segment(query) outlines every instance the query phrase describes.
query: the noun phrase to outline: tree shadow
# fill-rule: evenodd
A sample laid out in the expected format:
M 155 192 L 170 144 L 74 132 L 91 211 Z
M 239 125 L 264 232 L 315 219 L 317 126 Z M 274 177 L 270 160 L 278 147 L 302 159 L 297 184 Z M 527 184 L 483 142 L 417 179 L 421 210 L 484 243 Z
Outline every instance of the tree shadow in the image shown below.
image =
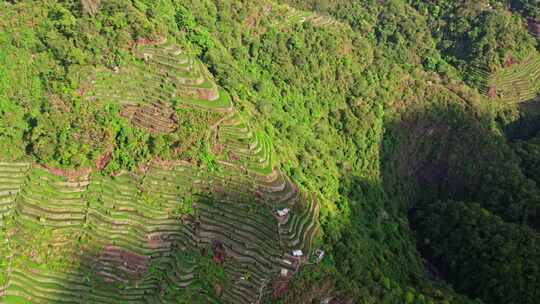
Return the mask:
M 519 160 L 506 139 L 489 118 L 473 108 L 457 103 L 445 105 L 430 105 L 426 107 L 411 109 L 397 119 L 386 122 L 384 143 L 381 148 L 381 173 L 385 192 L 397 198 L 406 198 L 402 206 L 403 210 L 413 210 L 416 205 L 441 200 L 450 200 L 478 202 L 510 222 L 527 222 L 534 226 L 539 223 L 534 211 L 537 207 L 535 193 L 536 185 L 526 178 L 519 166 Z

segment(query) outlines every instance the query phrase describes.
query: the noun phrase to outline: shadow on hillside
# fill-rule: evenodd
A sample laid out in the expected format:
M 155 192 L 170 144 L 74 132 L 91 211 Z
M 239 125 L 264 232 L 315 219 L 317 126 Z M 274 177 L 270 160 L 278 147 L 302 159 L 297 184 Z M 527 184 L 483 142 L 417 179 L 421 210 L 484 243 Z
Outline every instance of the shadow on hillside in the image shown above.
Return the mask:
M 415 211 L 418 206 L 436 201 L 449 199 L 480 202 L 511 220 L 519 221 L 523 216 L 523 203 L 511 194 L 521 186 L 519 176 L 523 177 L 505 138 L 492 130 L 490 122 L 472 110 L 455 101 L 445 105 L 434 104 L 409 108 L 398 117 L 385 120 L 383 140 L 379 147 L 380 159 L 380 180 L 369 180 L 360 176 L 350 175 L 340 181 L 340 194 L 347 198 L 349 210 L 339 213 L 336 226 L 343 225 L 339 233 L 332 234 L 334 227 L 330 220 L 323 224 L 327 238 L 336 240 L 332 242 L 332 254 L 340 274 L 359 288 L 344 296 L 330 286 L 334 279 L 328 276 L 310 284 L 299 282 L 287 297 L 286 303 L 310 303 L 316 297 L 327 291 L 326 296 L 333 295 L 347 303 L 345 299 L 378 297 L 375 302 L 382 301 L 393 290 L 387 283 L 396 284 L 403 288 L 420 288 L 424 294 L 443 301 L 437 288 L 450 289 L 444 282 L 444 276 L 417 243 L 414 232 Z M 405 302 L 405 298 L 399 298 L 396 302 Z
M 165 303 L 174 302 L 176 297 L 188 297 L 195 303 L 203 303 L 208 301 L 208 297 L 215 297 L 213 289 L 195 282 L 188 286 L 186 282 L 196 279 L 200 269 L 193 265 L 205 264 L 202 259 L 212 259 L 209 246 L 200 246 L 196 243 L 187 240 L 185 227 L 189 226 L 190 230 L 196 232 L 196 225 L 193 217 L 189 216 L 176 219 L 179 225 L 172 228 L 170 221 L 162 227 L 156 229 L 154 224 L 151 232 L 139 233 L 147 227 L 134 225 L 118 229 L 104 224 L 104 229 L 115 231 L 108 236 L 103 234 L 99 237 L 88 237 L 91 231 L 87 232 L 87 238 L 93 239 L 92 245 L 83 244 L 77 267 L 73 270 L 72 277 L 78 279 L 65 283 L 63 292 L 73 293 L 79 299 L 72 303 L 125 303 L 129 301 L 134 301 L 140 303 Z M 99 250 L 95 247 L 99 243 Z
M 211 246 L 206 244 L 199 244 L 194 240 L 189 240 L 188 233 L 197 234 L 197 222 L 194 216 L 184 216 L 175 220 L 182 225 L 176 225 L 170 221 L 165 221 L 161 218 L 154 218 L 151 225 L 145 226 L 137 224 L 137 217 L 130 218 L 135 223 L 127 226 L 100 219 L 101 215 L 91 219 L 94 223 L 76 237 L 74 232 L 70 241 L 62 245 L 73 247 L 65 251 L 75 253 L 69 258 L 69 266 L 49 273 L 29 265 L 26 279 L 35 287 L 25 296 L 42 296 L 46 299 L 54 299 L 61 294 L 61 303 L 124 303 L 133 301 L 139 303 L 171 303 L 182 297 L 196 303 L 209 303 L 209 298 L 216 299 L 226 286 L 218 287 L 213 280 L 219 276 L 219 271 L 212 261 L 213 256 Z M 212 204 L 212 192 L 197 197 L 193 204 Z M 100 210 L 108 215 L 121 212 L 113 206 L 110 210 Z M 113 220 L 119 223 L 123 222 L 132 210 Z M 228 193 L 230 199 L 235 200 L 235 193 Z M 238 197 L 238 201 L 245 201 L 246 197 Z M 144 232 L 148 228 L 152 232 Z
M 420 107 L 410 108 L 398 118 L 386 121 L 384 139 L 380 149 L 381 157 L 381 172 L 384 191 L 396 199 L 404 198 L 401 210 L 406 211 L 420 203 L 449 199 L 462 200 L 469 198 L 477 198 L 478 186 L 484 182 L 484 167 L 497 162 L 502 156 L 499 147 L 504 144 L 504 140 L 487 128 L 487 123 L 470 110 L 457 103 L 446 105 L 431 105 Z
M 504 133 L 510 141 L 521 140 L 525 140 L 529 139 L 537 134 L 540 130 L 540 95 L 538 95 L 536 99 L 519 103 L 519 119 L 505 127 Z
M 380 148 L 381 158 L 381 174 L 382 186 L 390 201 L 395 204 L 393 210 L 408 217 L 410 229 L 415 230 L 415 223 L 416 210 L 419 206 L 440 200 L 451 200 L 480 203 L 483 207 L 500 216 L 506 221 L 520 223 L 526 222 L 533 227 L 537 227 L 539 221 L 538 212 L 537 190 L 535 184 L 524 176 L 519 165 L 519 160 L 510 147 L 506 138 L 492 129 L 490 121 L 477 114 L 471 109 L 456 104 L 444 105 L 431 105 L 409 109 L 398 118 L 385 121 L 385 131 L 383 143 Z M 427 260 L 428 277 L 438 277 L 438 273 L 429 262 L 429 257 L 424 256 Z M 529 104 L 523 104 L 523 108 L 533 108 L 540 115 L 540 105 L 539 101 Z M 540 127 L 537 120 L 535 127 Z M 424 253 L 420 247 L 419 252 Z
M 346 277 L 369 287 L 367 281 L 379 276 L 388 277 L 414 286 L 418 281 L 437 276 L 433 267 L 420 264 L 419 254 L 411 231 L 415 208 L 420 204 L 447 199 L 481 202 L 511 220 L 519 221 L 523 215 L 521 201 L 505 195 L 513 194 L 512 187 L 520 187 L 514 180 L 520 173 L 505 139 L 491 130 L 488 122 L 477 116 L 471 111 L 456 104 L 447 106 L 434 105 L 409 109 L 398 118 L 387 120 L 384 125 L 385 133 L 380 149 L 381 181 L 372 181 L 356 176 L 350 176 L 340 181 L 340 192 L 351 201 L 350 213 L 344 213 L 343 221 L 351 221 L 350 228 L 340 233 L 332 253 L 340 271 L 344 271 Z M 180 264 L 189 265 L 189 261 L 173 258 L 176 253 L 197 250 L 196 246 L 186 246 L 178 236 L 183 232 L 179 229 L 137 240 L 155 248 L 143 256 L 123 249 L 118 244 L 104 242 L 104 249 L 96 253 L 81 246 L 80 267 L 74 271 L 74 280 L 64 286 L 63 292 L 71 294 L 75 302 L 84 303 L 98 302 L 121 303 L 124 296 L 156 303 L 163 302 L 163 297 L 174 297 L 186 292 L 205 294 L 204 286 L 196 286 L 190 291 L 170 288 L 175 280 L 166 275 L 175 273 L 175 267 Z M 504 193 L 492 191 L 499 188 L 509 190 Z M 192 253 L 199 258 L 204 252 Z M 370 273 L 374 269 L 376 264 L 378 273 Z M 498 203 L 515 201 L 502 206 Z M 234 198 L 236 194 L 232 192 L 227 195 Z M 165 250 L 161 246 L 168 242 Z M 311 293 L 307 288 L 302 292 Z M 146 282 L 141 278 L 150 278 Z
M 379 297 L 372 301 L 383 302 L 396 284 L 403 288 L 421 286 L 422 292 L 436 299 L 440 299 L 436 289 L 424 288 L 433 281 L 441 281 L 441 275 L 423 254 L 414 237 L 414 211 L 417 206 L 438 200 L 450 199 L 461 200 L 475 200 L 481 198 L 479 186 L 486 182 L 485 175 L 488 169 L 506 156 L 498 150 L 505 140 L 488 129 L 481 118 L 475 116 L 472 112 L 457 105 L 443 106 L 432 105 L 423 107 L 411 108 L 397 119 L 387 119 L 384 125 L 385 134 L 379 148 L 380 158 L 380 180 L 371 180 L 351 174 L 340 180 L 340 193 L 349 203 L 347 212 L 339 213 L 336 225 L 343 225 L 332 247 L 332 255 L 341 275 L 358 286 L 353 298 Z M 295 289 L 286 303 L 298 303 L 299 299 L 310 299 L 328 286 L 322 283 L 316 282 L 311 285 Z M 328 238 L 332 238 L 332 224 L 327 223 L 325 227 Z M 405 302 L 405 298 L 395 298 L 396 303 Z M 330 277 L 322 281 L 326 283 L 333 281 Z M 339 297 L 339 291 L 333 290 L 335 294 Z M 340 298 L 348 299 L 349 294 Z
M 507 221 L 518 222 L 528 222 L 533 226 L 538 222 L 535 203 L 536 184 L 525 177 L 520 167 L 520 161 L 512 149 L 504 135 L 494 129 L 492 121 L 470 108 L 455 103 L 444 106 L 434 105 L 410 109 L 398 119 L 386 120 L 384 139 L 380 149 L 382 182 L 386 193 L 395 199 L 403 202 L 400 207 L 402 211 L 409 211 L 419 204 L 427 203 L 439 200 L 460 200 L 480 203 Z

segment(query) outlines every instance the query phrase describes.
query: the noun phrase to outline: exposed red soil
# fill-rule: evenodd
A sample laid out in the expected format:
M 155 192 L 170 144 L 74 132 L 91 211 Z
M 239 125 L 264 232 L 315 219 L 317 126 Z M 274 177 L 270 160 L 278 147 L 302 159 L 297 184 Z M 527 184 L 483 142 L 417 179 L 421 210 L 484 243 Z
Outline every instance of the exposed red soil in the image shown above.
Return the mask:
M 182 160 L 165 160 L 158 158 L 156 158 L 152 160 L 152 164 L 164 169 L 170 169 L 175 166 L 180 165 L 185 166 L 189 166 L 193 165 L 189 162 Z
M 96 168 L 99 170 L 101 170 L 105 168 L 112 158 L 112 151 L 108 151 L 104 153 L 96 160 Z
M 539 37 L 540 39 L 540 22 L 537 22 L 533 19 L 529 19 L 527 20 L 528 26 L 528 28 L 531 33 L 537 37 Z
M 81 177 L 86 176 L 91 173 L 92 169 L 90 168 L 69 169 L 53 168 L 43 165 L 37 165 L 40 167 L 48 171 L 52 174 L 54 175 L 68 178 L 70 180 L 75 180 Z
M 172 132 L 177 128 L 178 122 L 175 111 L 161 104 L 153 104 L 144 106 L 134 105 L 123 105 L 120 115 L 127 118 L 135 125 L 146 129 L 153 133 L 168 133 Z
M 151 168 L 146 164 L 140 164 L 137 169 L 138 169 L 139 172 L 144 174 Z
M 213 258 L 214 263 L 218 265 L 222 265 L 225 260 L 226 254 L 225 248 L 222 243 L 218 240 L 213 240 L 212 245 L 212 250 L 214 255 Z
M 279 280 L 274 282 L 273 287 L 273 291 L 272 296 L 273 300 L 279 299 L 285 295 L 289 289 L 290 279 L 288 278 L 289 279 Z
M 76 95 L 80 96 L 84 96 L 86 92 L 90 87 L 91 83 L 91 81 L 84 81 L 77 90 L 76 93 Z
M 219 96 L 217 89 L 197 89 L 197 94 L 200 99 L 208 100 L 208 101 L 217 99 Z
M 512 56 L 511 55 L 507 57 L 505 61 L 505 64 L 504 64 L 506 68 L 508 68 L 515 64 L 515 62 Z
M 49 101 L 52 107 L 62 112 L 69 112 L 71 111 L 71 107 L 66 104 L 59 96 L 50 94 L 52 95 L 49 96 Z
M 215 144 L 212 148 L 212 152 L 214 155 L 218 155 L 222 153 L 224 149 L 224 145 L 218 142 L 218 143 Z
M 497 97 L 497 89 L 494 87 L 490 87 L 487 94 L 490 98 L 494 98 Z
M 120 115 L 127 118 L 132 119 L 132 117 L 137 110 L 138 108 L 138 106 L 132 105 L 124 105 L 121 110 L 120 113 Z
M 123 266 L 133 272 L 140 274 L 146 272 L 148 268 L 150 258 L 116 246 L 109 245 L 104 248 L 100 255 L 102 257 L 114 257 L 118 258 L 123 262 Z
M 268 175 L 264 177 L 264 181 L 269 182 L 271 182 L 277 178 L 281 173 L 278 169 L 277 171 L 274 167 L 273 172 Z
M 254 15 L 251 15 L 246 18 L 245 22 L 248 27 L 251 28 L 255 27 L 255 26 L 258 22 L 259 17 Z
M 229 157 L 230 161 L 234 161 L 238 160 L 238 158 L 236 154 L 232 151 L 229 151 Z
M 167 238 L 167 234 L 163 233 L 153 233 L 147 235 L 147 243 L 150 248 L 158 248 L 168 244 Z
M 142 38 L 140 38 L 133 42 L 134 45 L 140 46 L 157 45 L 164 44 L 167 40 L 168 39 L 164 36 L 161 36 L 156 39 Z
M 46 170 L 50 173 L 56 176 L 64 177 L 71 181 L 75 181 L 80 178 L 89 175 L 93 171 L 92 167 L 73 169 L 54 168 L 46 165 L 38 164 L 35 166 L 42 168 Z M 105 166 L 109 163 L 112 158 L 112 151 L 109 149 L 101 155 L 95 162 L 95 167 L 97 170 L 101 170 L 105 168 Z

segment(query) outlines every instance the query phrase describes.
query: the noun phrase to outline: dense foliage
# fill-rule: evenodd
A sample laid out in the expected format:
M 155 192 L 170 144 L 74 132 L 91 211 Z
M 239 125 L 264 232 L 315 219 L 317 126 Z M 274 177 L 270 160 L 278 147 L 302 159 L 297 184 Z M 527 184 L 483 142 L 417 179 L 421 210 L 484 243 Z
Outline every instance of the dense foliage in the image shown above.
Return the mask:
M 450 201 L 434 203 L 425 208 L 418 211 L 417 216 L 418 220 L 417 227 L 418 235 L 421 246 L 425 248 L 428 256 L 439 266 L 439 270 L 458 290 L 483 299 L 488 303 L 536 303 L 539 295 L 540 247 L 540 236 L 530 228 L 505 222 L 477 204 Z

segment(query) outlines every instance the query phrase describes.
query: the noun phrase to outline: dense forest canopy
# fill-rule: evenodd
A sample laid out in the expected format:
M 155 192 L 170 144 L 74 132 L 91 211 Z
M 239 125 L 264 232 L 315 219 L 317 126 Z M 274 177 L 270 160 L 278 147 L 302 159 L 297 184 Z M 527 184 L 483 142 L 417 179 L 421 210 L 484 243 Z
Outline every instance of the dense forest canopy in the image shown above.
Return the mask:
M 175 303 L 216 302 L 313 303 L 537 303 L 540 286 L 540 50 L 540 2 L 536 0 L 390 0 L 386 1 L 318 0 L 41 0 L 0 1 L 0 239 L 9 245 L 0 248 L 0 301 L 11 303 L 54 302 L 55 296 L 81 287 L 89 298 L 65 298 L 66 303 L 85 301 L 101 303 L 100 293 L 116 287 L 119 303 L 136 294 L 142 302 Z M 286 211 L 303 215 L 287 231 L 302 231 L 294 245 L 302 244 L 306 257 L 296 268 L 278 261 L 276 252 L 285 248 L 279 231 L 284 224 L 262 212 L 277 210 L 281 201 L 260 189 L 297 194 L 295 204 Z M 193 246 L 179 240 L 167 257 L 159 258 L 152 230 L 143 224 L 144 215 L 159 224 L 184 227 L 172 234 L 195 241 Z M 101 272 L 87 272 L 87 261 L 115 260 L 112 256 L 137 265 L 129 278 L 111 276 L 112 284 L 95 283 Z M 65 227 L 71 227 L 67 209 L 78 198 L 83 204 L 82 228 L 75 245 L 53 246 Z M 232 232 L 205 243 L 197 230 L 213 220 Z M 126 224 L 126 239 L 105 238 L 115 230 L 115 220 Z M 136 254 L 125 249 L 140 241 L 148 246 Z M 234 203 L 223 208 L 217 194 L 234 197 Z M 58 208 L 59 215 L 35 215 L 48 208 Z M 97 222 L 110 217 L 111 228 L 92 223 L 93 215 Z M 148 276 L 153 292 L 139 291 Z M 70 192 L 62 187 L 83 185 L 84 189 Z M 241 253 L 234 251 L 231 243 L 246 247 Z M 176 266 L 193 272 L 171 273 Z M 248 263 L 242 253 L 258 257 Z M 75 265 L 69 274 L 56 274 Z M 84 192 L 76 199 L 67 193 Z M 263 276 L 252 270 L 268 269 Z M 259 201 L 269 202 L 267 206 L 252 204 Z M 37 288 L 25 290 L 30 281 Z

